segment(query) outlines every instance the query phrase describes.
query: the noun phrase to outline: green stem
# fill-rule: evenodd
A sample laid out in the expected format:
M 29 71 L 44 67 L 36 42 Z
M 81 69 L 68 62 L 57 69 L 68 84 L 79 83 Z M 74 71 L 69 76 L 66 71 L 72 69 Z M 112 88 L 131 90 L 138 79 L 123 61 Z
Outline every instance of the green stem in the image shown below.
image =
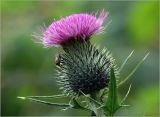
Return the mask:
M 95 112 L 93 111 L 91 111 L 91 117 L 93 116 L 97 116 Z
M 95 93 L 91 93 L 90 96 L 91 98 L 97 101 L 98 101 L 99 97 L 98 96 L 98 92 L 93 92 Z M 93 111 L 91 111 L 91 116 L 98 116 L 97 113 L 96 113 Z M 93 102 L 94 106 L 96 105 L 94 104 Z M 91 103 L 92 103 L 92 102 L 91 101 Z M 97 112 L 97 109 L 96 110 Z
M 110 113 L 110 117 L 113 117 L 114 114 L 112 113 Z

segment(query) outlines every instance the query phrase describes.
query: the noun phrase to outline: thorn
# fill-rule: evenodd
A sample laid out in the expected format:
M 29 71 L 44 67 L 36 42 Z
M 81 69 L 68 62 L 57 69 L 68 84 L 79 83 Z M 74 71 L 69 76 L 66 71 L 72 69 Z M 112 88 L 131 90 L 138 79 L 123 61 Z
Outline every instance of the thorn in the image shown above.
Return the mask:
M 132 85 L 131 83 L 126 94 L 124 98 L 122 99 L 121 103 L 122 105 L 128 96 L 130 92 Z
M 80 103 L 87 103 L 87 101 L 83 101 Z
M 125 83 L 136 71 L 145 60 L 149 55 L 149 53 L 147 53 L 144 57 L 135 67 L 131 72 L 125 79 L 120 82 L 119 81 L 118 87 L 119 87 Z
M 130 105 L 120 105 L 123 107 L 130 107 Z
M 25 100 L 26 98 L 27 97 L 22 97 L 18 96 L 17 98 Z
M 134 52 L 134 49 L 127 57 L 121 66 L 120 65 L 119 72 L 124 68 L 124 67 L 127 62 L 130 58 Z
M 148 52 L 143 59 L 143 61 L 148 57 L 150 53 Z

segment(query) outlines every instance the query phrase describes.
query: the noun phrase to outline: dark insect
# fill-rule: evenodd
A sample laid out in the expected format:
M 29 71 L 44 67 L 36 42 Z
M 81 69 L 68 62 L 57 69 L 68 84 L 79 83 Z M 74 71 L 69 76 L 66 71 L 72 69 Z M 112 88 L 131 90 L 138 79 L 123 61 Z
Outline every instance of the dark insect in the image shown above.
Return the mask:
M 56 54 L 55 59 L 55 64 L 59 66 L 60 66 L 61 58 L 60 54 Z

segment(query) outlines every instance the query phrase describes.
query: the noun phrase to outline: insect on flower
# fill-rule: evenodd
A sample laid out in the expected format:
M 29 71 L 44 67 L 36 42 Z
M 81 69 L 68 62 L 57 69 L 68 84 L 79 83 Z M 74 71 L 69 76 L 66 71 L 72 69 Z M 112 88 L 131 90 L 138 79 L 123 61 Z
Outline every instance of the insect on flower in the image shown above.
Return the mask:
M 57 55 L 56 53 L 55 60 L 55 64 L 58 66 L 60 66 L 61 61 L 61 57 L 59 53 Z

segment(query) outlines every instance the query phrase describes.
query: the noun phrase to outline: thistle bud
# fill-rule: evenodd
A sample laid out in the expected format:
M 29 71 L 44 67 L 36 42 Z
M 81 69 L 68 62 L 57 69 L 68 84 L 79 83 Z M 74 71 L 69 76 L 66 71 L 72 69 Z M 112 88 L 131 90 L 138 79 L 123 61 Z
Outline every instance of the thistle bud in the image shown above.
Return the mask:
M 61 65 L 58 69 L 58 75 L 57 79 L 60 85 L 61 85 L 61 89 L 63 89 L 64 93 L 68 93 L 72 95 L 81 95 L 80 91 L 86 94 L 90 94 L 94 92 L 98 91 L 106 87 L 108 87 L 110 76 L 110 72 L 111 68 L 115 68 L 115 73 L 117 74 L 115 62 L 113 58 L 109 52 L 105 49 L 103 50 L 99 50 L 88 41 L 86 42 L 76 41 L 72 41 L 70 44 L 64 47 L 63 48 L 65 52 L 61 55 Z

